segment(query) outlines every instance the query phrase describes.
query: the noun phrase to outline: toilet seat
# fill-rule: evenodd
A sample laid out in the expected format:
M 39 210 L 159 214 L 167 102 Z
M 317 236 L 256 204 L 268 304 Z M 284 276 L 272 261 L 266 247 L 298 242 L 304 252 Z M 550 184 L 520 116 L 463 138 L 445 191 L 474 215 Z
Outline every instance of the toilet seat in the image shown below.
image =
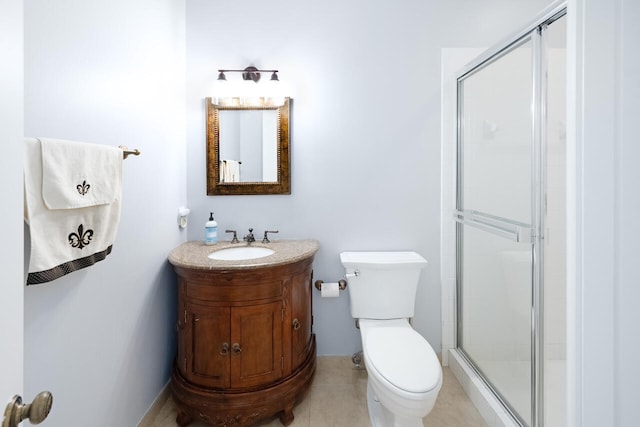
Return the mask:
M 438 388 L 441 383 L 441 371 L 438 359 L 433 349 L 423 337 L 410 327 L 375 327 L 368 331 L 365 342 L 365 353 L 369 362 L 368 368 L 373 369 L 385 380 L 395 388 L 404 392 L 403 394 L 421 394 L 428 393 Z

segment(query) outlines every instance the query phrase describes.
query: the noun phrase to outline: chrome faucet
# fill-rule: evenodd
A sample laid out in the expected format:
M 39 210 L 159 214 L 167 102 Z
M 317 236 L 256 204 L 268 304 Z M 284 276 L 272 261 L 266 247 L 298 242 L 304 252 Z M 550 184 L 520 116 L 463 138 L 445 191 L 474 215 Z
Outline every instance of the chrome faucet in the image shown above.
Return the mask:
M 239 241 L 237 237 L 237 233 L 236 230 L 226 230 L 226 233 L 233 233 L 233 239 L 232 237 L 231 243 L 239 243 Z
M 268 231 L 264 231 L 264 236 L 262 242 L 263 243 L 270 243 L 270 241 L 268 238 L 268 233 L 276 233 L 280 232 L 277 230 L 270 231 L 272 230 L 266 230 Z
M 249 234 L 245 235 L 243 238 L 243 240 L 249 243 L 255 242 L 255 238 L 252 232 L 253 232 L 253 228 L 249 228 Z

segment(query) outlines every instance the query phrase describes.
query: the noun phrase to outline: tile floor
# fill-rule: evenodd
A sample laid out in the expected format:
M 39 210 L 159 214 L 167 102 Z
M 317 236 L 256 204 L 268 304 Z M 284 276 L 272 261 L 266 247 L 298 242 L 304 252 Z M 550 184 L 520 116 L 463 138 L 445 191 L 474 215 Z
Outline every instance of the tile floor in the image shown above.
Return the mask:
M 324 356 L 318 357 L 316 374 L 307 396 L 304 401 L 294 408 L 295 419 L 290 427 L 370 427 L 366 403 L 366 387 L 367 375 L 365 370 L 358 370 L 354 368 L 350 357 Z M 488 427 L 449 369 L 443 367 L 444 381 L 434 409 L 423 421 L 424 427 Z M 152 423 L 153 427 L 175 427 L 176 409 L 170 396 Z M 277 419 L 263 426 L 267 427 L 280 427 L 281 423 Z M 193 422 L 190 427 L 206 427 L 204 423 Z

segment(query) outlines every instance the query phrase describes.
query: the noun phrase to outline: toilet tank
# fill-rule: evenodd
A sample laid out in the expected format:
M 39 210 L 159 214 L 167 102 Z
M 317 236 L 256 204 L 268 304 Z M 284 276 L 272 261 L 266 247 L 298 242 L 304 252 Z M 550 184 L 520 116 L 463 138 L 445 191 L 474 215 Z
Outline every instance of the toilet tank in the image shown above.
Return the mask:
M 353 318 L 380 319 L 409 318 L 414 316 L 415 299 L 420 271 L 427 265 L 427 261 L 418 253 L 410 251 L 390 251 L 388 252 L 342 252 L 340 256 L 341 262 L 345 268 L 347 275 L 351 314 Z

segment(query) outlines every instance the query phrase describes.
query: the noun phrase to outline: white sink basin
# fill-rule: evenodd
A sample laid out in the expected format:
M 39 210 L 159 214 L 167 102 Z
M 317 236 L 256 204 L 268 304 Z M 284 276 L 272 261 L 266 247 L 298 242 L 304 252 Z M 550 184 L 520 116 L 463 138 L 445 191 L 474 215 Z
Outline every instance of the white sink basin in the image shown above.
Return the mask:
M 273 254 L 274 250 L 262 247 L 244 246 L 246 247 L 234 247 L 218 250 L 208 255 L 208 258 L 216 260 L 246 260 L 260 258 Z

